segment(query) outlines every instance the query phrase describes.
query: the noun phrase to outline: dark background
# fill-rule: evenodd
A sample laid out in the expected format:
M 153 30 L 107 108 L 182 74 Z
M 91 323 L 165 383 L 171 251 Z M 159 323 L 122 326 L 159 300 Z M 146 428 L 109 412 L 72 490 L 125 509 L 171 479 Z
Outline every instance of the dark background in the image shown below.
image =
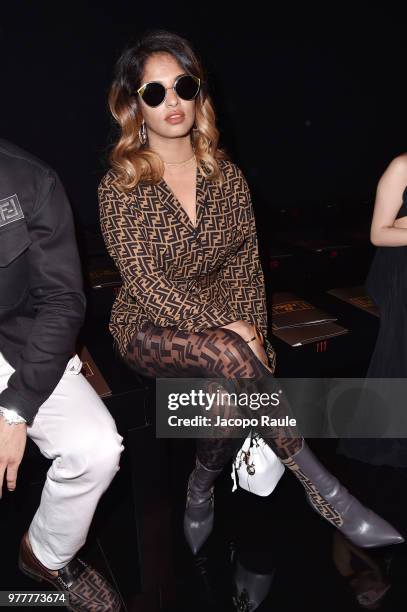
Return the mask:
M 287 229 L 310 233 L 318 224 L 332 230 L 338 215 L 325 213 L 326 207 L 342 207 L 349 227 L 358 227 L 360 213 L 369 224 L 377 180 L 393 157 L 407 150 L 406 75 L 407 51 L 407 21 L 402 7 L 395 3 L 331 2 L 321 8 L 317 3 L 286 3 L 283 8 L 261 2 L 182 2 L 176 0 L 49 2 L 0 2 L 0 134 L 43 159 L 58 171 L 68 191 L 78 224 L 85 230 L 98 224 L 97 185 L 106 168 L 107 151 L 114 132 L 107 108 L 107 94 L 115 63 L 123 47 L 153 26 L 174 30 L 191 40 L 207 68 L 224 144 L 246 175 L 253 193 L 260 233 L 274 247 L 277 238 L 274 219 L 282 221 L 281 209 L 300 210 L 301 224 L 290 214 Z M 256 544 L 255 558 L 278 556 L 280 576 L 272 593 L 271 609 L 303 609 L 308 603 L 315 610 L 360 610 L 343 585 L 333 586 L 338 580 L 331 563 L 331 531 L 308 507 L 297 484 L 286 480 L 279 497 L 269 498 L 278 506 L 271 508 L 254 497 L 228 515 L 228 495 L 216 501 L 221 541 L 231 533 Z M 294 376 L 315 376 L 315 372 L 359 376 L 368 363 L 376 339 L 378 320 L 362 311 L 320 295 L 322 289 L 362 283 L 371 253 L 362 258 L 358 250 L 344 249 L 341 256 L 292 254 L 292 264 L 281 265 L 280 283 L 292 277 L 303 298 L 317 290 L 311 301 L 335 314 L 351 333 L 329 341 L 328 352 L 318 352 L 318 343 L 294 350 L 280 341 L 276 348 L 282 373 Z M 143 413 L 131 409 L 140 402 L 125 388 L 124 373 L 112 356 L 107 320 L 113 298 L 110 289 L 107 298 L 88 297 L 89 312 L 102 312 L 101 318 L 90 316 L 85 327 L 87 344 L 113 389 L 112 407 L 116 420 L 132 423 L 134 435 L 128 442 L 133 478 L 136 503 L 152 520 L 150 530 L 155 520 L 167 530 L 166 502 L 161 504 L 163 516 L 149 512 L 161 503 L 151 491 L 162 492 L 149 471 L 138 468 L 147 455 L 155 458 L 149 438 L 131 420 L 145 418 Z M 165 551 L 175 569 L 187 605 L 176 610 L 209 606 L 186 567 L 191 562 L 181 531 L 187 475 L 190 465 L 183 446 L 171 458 L 171 509 L 174 513 L 172 529 L 177 555 L 172 558 L 162 541 L 156 545 L 145 528 L 145 549 Z M 362 501 L 396 524 L 406 516 L 394 491 L 406 491 L 404 471 L 395 479 L 372 469 L 369 474 L 346 467 L 341 472 L 352 476 L 356 484 L 348 487 L 362 495 Z M 119 549 L 121 563 L 116 576 L 134 583 L 134 539 L 126 532 L 126 540 L 132 547 L 130 564 Z M 397 565 L 399 590 L 392 589 L 387 610 L 400 611 L 395 603 L 401 587 L 405 603 L 405 558 Z M 18 512 L 14 530 L 10 534 L 15 555 L 22 525 Z M 225 577 L 224 559 L 215 545 L 219 581 Z M 122 545 L 122 541 L 109 525 L 103 536 Z M 117 520 L 127 530 L 136 526 L 132 520 Z M 21 575 L 6 584 L 21 586 Z M 230 490 L 229 474 L 225 472 L 225 486 Z M 322 448 L 321 455 L 330 456 L 331 449 Z M 23 497 L 24 512 L 31 507 Z M 16 571 L 17 564 L 10 564 L 10 572 Z M 275 290 L 276 272 L 270 285 Z
M 321 8 L 314 3 L 303 7 L 291 2 L 278 9 L 262 2 L 243 3 L 155 1 L 145 2 L 28 2 L 1 3 L 0 24 L 1 92 L 0 134 L 47 161 L 60 173 L 81 226 L 97 223 L 96 186 L 106 166 L 106 152 L 113 135 L 106 98 L 116 60 L 124 46 L 149 27 L 162 27 L 176 31 L 191 40 L 206 65 L 225 146 L 246 174 L 255 196 L 257 209 L 266 212 L 266 207 L 306 206 L 312 203 L 372 203 L 378 178 L 392 158 L 407 149 L 406 76 L 407 44 L 407 24 L 402 7 L 392 3 L 330 3 Z

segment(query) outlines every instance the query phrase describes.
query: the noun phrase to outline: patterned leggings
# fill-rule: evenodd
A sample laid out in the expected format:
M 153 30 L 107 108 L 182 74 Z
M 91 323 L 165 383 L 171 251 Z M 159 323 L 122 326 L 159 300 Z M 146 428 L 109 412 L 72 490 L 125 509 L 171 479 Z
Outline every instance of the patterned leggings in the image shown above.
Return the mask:
M 252 391 L 261 387 L 262 391 L 273 389 L 275 380 L 271 373 L 255 355 L 246 342 L 234 331 L 220 327 L 210 328 L 197 332 L 182 331 L 174 327 L 158 327 L 146 322 L 130 342 L 124 360 L 127 365 L 141 375 L 150 378 L 174 378 L 178 377 L 193 378 L 221 378 L 241 381 L 247 379 L 254 379 L 250 385 Z M 226 433 L 224 438 L 197 439 L 197 454 L 200 461 L 206 468 L 214 470 L 222 468 L 241 445 L 242 440 L 230 437 Z M 265 437 L 267 442 L 281 459 L 287 459 L 301 449 L 302 439 L 288 435 L 282 430 L 273 433 L 273 437 Z M 257 416 L 261 415 L 262 408 L 257 411 Z

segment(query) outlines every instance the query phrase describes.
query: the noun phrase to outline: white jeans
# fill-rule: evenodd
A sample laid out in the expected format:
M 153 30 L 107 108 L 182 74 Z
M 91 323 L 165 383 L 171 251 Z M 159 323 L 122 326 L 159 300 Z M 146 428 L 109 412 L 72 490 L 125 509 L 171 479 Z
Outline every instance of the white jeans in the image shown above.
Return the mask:
M 98 395 L 80 372 L 82 363 L 76 355 L 69 362 L 63 376 L 51 396 L 41 406 L 31 426 L 27 428 L 27 434 L 37 445 L 44 456 L 53 461 L 48 472 L 39 507 L 29 528 L 29 537 L 34 554 L 47 568 L 55 570 L 65 566 L 75 555 L 84 543 L 99 499 L 108 487 L 119 468 L 120 455 L 123 449 L 122 438 L 118 433 L 113 419 Z M 8 379 L 14 370 L 0 352 L 0 392 L 6 387 Z

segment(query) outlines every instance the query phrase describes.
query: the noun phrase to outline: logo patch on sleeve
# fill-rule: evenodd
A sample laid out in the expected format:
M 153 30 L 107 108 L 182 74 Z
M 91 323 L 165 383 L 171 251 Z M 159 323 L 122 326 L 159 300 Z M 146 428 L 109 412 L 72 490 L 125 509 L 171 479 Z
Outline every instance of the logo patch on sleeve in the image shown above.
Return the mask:
M 8 197 L 0 200 L 0 227 L 1 227 L 18 220 L 24 218 L 24 214 L 16 194 Z

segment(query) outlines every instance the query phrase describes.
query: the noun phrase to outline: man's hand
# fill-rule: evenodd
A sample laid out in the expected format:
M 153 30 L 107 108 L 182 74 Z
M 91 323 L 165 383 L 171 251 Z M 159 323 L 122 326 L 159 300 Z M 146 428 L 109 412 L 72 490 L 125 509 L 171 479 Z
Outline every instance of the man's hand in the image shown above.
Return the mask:
M 25 423 L 9 425 L 1 415 L 0 417 L 0 500 L 2 496 L 2 489 L 5 473 L 6 477 L 7 487 L 10 492 L 16 489 L 17 473 L 23 456 L 26 443 L 27 433 L 27 426 Z

